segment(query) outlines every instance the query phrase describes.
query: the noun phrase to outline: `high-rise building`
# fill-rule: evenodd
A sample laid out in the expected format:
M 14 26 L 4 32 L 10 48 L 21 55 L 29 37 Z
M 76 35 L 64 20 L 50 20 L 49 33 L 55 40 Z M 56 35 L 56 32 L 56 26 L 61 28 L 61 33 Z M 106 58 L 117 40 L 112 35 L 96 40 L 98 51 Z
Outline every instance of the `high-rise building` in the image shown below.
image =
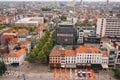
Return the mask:
M 120 36 L 120 18 L 110 17 L 112 18 L 98 18 L 97 21 L 97 25 L 96 34 L 98 34 L 102 37 L 107 36 L 105 37 L 114 36 Z

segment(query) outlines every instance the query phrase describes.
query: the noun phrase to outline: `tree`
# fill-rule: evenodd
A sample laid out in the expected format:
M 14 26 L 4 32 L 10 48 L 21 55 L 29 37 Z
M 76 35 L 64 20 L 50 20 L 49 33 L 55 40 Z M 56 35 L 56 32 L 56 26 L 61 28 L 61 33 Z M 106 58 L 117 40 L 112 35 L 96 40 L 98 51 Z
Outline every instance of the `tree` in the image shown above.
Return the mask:
M 47 7 L 46 8 L 42 8 L 42 11 L 51 11 L 51 9 Z
M 44 37 L 42 37 L 39 42 L 42 42 L 44 45 L 46 41 Z
M 4 62 L 2 62 L 4 61 L 0 62 L 0 75 L 6 71 L 7 69 L 7 68 Z
M 29 53 L 27 58 L 28 62 L 32 63 L 35 62 L 35 58 L 36 58 L 35 54 L 32 52 L 30 53 Z
M 33 50 L 31 51 L 37 56 L 39 51 L 38 47 L 35 46 Z
M 42 63 L 46 63 L 48 59 L 49 55 L 49 53 L 51 50 L 53 46 L 54 34 L 53 32 L 50 36 L 50 32 L 48 31 L 46 31 L 44 36 L 40 39 L 38 43 L 33 49 L 31 53 L 29 53 L 28 57 L 28 61 L 31 62 L 35 62 L 37 60 L 41 62 Z
M 43 50 L 41 50 L 38 54 L 37 59 L 42 63 L 46 63 L 47 61 L 46 55 L 45 54 Z
M 49 48 L 47 44 L 45 44 L 42 50 L 43 50 L 46 56 L 50 56 L 48 55 L 49 49 Z
M 115 71 L 115 77 L 118 79 L 120 79 L 120 69 L 118 67 Z
M 67 19 L 67 17 L 63 15 L 63 16 L 60 17 L 61 22 L 62 21 L 66 21 Z

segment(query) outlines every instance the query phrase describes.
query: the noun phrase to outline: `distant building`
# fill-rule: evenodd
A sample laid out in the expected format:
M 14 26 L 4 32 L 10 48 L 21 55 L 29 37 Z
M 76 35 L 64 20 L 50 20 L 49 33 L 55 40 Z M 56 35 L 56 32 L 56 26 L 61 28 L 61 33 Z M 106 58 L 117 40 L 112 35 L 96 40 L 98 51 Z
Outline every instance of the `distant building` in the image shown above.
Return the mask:
M 29 35 L 29 31 L 26 29 L 19 29 L 17 30 L 19 42 L 22 41 L 26 40 L 27 36 Z
M 74 37 L 75 29 L 73 27 L 72 23 L 68 22 L 64 22 L 59 24 L 58 25 L 55 30 L 56 34 L 55 32 L 56 36 L 56 39 L 55 37 L 56 41 L 56 44 L 62 44 L 60 45 L 64 44 L 62 45 L 66 44 L 64 45 L 70 44 L 74 44 L 75 42 L 75 35 Z
M 94 44 L 100 44 L 100 40 L 101 40 L 100 36 L 95 34 L 88 34 L 90 35 L 85 35 L 84 38 L 84 43 L 94 43 L 92 44 L 96 43 Z
M 98 18 L 97 23 L 97 25 L 96 34 L 100 35 L 102 37 L 107 36 L 105 37 L 112 36 L 120 36 L 120 18 L 110 17 L 112 18 Z
M 78 33 L 77 37 L 78 35 L 77 42 L 78 44 L 82 44 L 91 43 L 99 44 L 100 42 L 100 36 L 95 34 L 95 27 L 93 26 L 94 27 L 90 27 L 84 26 L 86 27 L 81 27 L 77 28 L 77 33 Z
M 31 49 L 31 42 L 27 40 L 23 40 L 25 41 L 22 41 L 18 44 L 21 46 L 26 48 L 26 52 L 29 53 L 30 53 Z
M 20 26 L 33 27 L 39 27 L 40 23 L 44 23 L 44 18 L 42 17 L 27 17 L 29 18 L 24 18 L 19 20 L 16 22 L 15 23 L 16 26 Z

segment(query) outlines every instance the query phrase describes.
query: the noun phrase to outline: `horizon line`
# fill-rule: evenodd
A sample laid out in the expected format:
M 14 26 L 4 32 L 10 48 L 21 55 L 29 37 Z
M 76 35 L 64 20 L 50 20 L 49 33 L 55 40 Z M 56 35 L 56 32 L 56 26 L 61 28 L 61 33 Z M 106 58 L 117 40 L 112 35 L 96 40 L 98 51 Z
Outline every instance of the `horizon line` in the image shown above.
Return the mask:
M 41 0 L 0 0 L 0 2 L 54 2 L 52 1 L 57 2 L 70 2 L 74 0 L 43 0 L 45 1 Z M 107 1 L 101 1 L 95 0 L 96 1 L 91 0 L 93 1 L 88 0 L 88 1 L 87 1 L 86 0 L 82 2 L 105 2 Z M 112 2 L 120 2 L 120 1 L 114 1 L 116 0 L 112 1 L 109 1 L 109 3 Z M 80 2 L 80 0 L 76 0 L 75 2 Z

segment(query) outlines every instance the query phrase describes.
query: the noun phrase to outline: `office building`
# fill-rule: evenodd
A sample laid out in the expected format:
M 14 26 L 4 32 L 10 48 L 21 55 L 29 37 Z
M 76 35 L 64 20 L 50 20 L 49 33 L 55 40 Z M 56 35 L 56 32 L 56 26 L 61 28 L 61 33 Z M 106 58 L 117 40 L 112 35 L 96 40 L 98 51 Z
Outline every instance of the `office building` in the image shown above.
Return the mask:
M 120 18 L 110 17 L 112 18 L 98 18 L 97 21 L 97 25 L 96 34 L 98 34 L 102 37 L 107 36 L 105 37 L 116 36 L 120 36 Z
M 56 34 L 55 32 L 56 36 L 56 44 L 70 45 L 74 44 L 75 42 L 75 36 L 74 35 L 75 31 L 73 27 L 72 23 L 68 22 L 64 22 L 59 24 L 58 25 L 56 28 Z

